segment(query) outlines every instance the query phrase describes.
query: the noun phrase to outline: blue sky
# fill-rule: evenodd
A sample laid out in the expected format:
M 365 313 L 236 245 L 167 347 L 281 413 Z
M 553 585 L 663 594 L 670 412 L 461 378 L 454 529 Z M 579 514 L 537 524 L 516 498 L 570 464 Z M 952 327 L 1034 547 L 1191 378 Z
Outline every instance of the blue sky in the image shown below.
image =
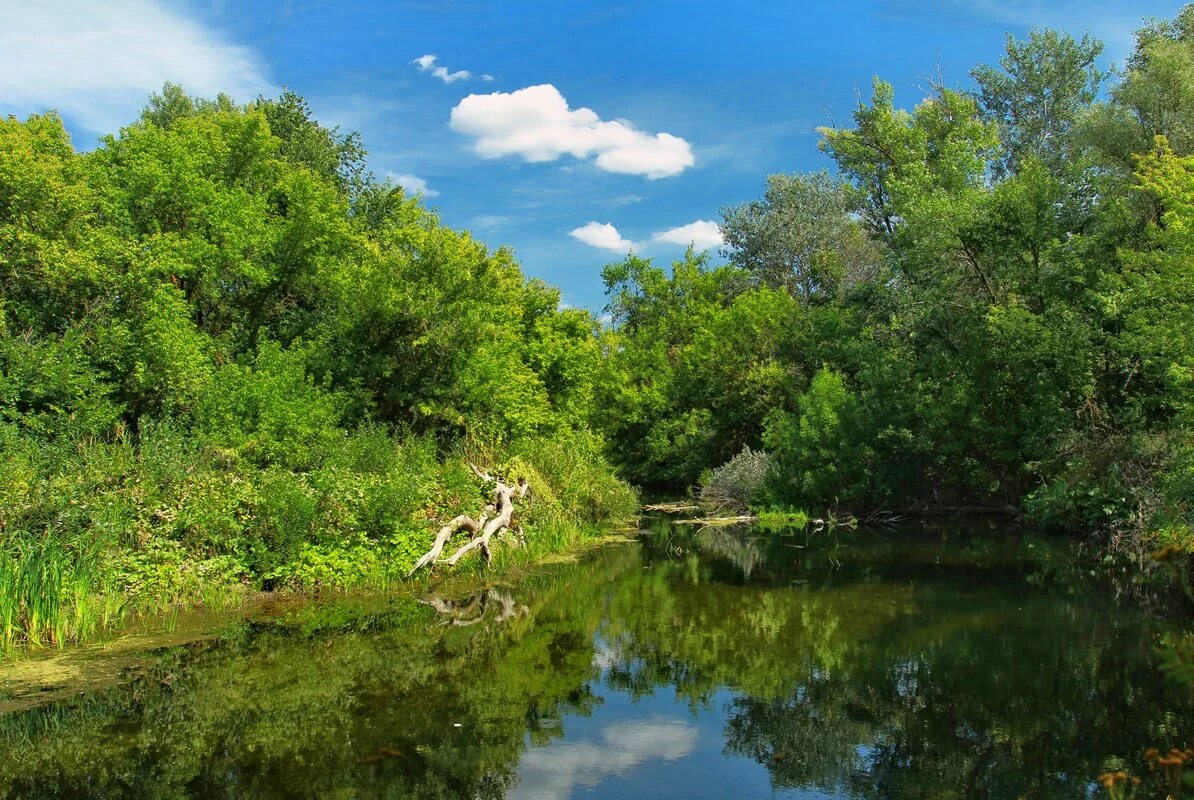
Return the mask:
M 830 165 L 817 149 L 816 126 L 845 121 L 875 74 L 895 84 L 898 102 L 913 106 L 938 70 L 951 85 L 966 85 L 969 67 L 999 58 L 1006 31 L 1021 36 L 1034 24 L 1094 35 L 1106 41 L 1105 63 L 1124 61 L 1142 17 L 1175 15 L 1181 3 L 1152 0 L 976 0 L 797 2 L 458 2 L 342 3 L 260 2 L 189 3 L 154 0 L 65 0 L 55 3 L 0 0 L 0 113 L 23 115 L 56 107 L 82 149 L 134 117 L 148 94 L 168 79 L 206 96 L 225 90 L 241 101 L 288 86 L 308 98 L 321 121 L 362 131 L 373 171 L 426 191 L 425 200 L 451 226 L 469 229 L 491 246 L 511 245 L 527 273 L 560 286 L 566 303 L 601 309 L 600 267 L 629 248 L 660 261 L 672 260 L 693 240 L 716 247 L 713 226 L 721 206 L 755 198 L 769 172 L 814 170 Z

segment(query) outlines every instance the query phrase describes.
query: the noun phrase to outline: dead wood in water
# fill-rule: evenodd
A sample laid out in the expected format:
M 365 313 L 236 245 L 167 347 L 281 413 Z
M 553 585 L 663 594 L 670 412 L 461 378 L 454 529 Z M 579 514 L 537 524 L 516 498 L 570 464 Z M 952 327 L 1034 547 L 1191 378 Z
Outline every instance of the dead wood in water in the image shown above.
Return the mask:
M 737 524 L 752 523 L 758 521 L 758 517 L 751 515 L 742 515 L 740 516 L 730 516 L 702 517 L 679 520 L 675 520 L 673 524 L 712 526 L 720 526 Z
M 655 511 L 669 513 L 677 513 L 695 510 L 701 508 L 697 505 L 689 505 L 678 503 L 661 503 L 659 504 L 652 504 L 643 506 L 643 511 Z

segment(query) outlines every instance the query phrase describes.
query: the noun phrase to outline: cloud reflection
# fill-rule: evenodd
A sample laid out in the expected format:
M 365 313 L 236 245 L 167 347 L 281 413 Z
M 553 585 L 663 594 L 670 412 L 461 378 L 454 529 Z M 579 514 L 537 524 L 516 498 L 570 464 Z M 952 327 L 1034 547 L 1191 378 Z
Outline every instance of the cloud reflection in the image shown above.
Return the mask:
M 576 785 L 592 787 L 611 775 L 622 775 L 652 759 L 677 760 L 695 751 L 698 734 L 696 726 L 680 720 L 656 717 L 643 721 L 619 722 L 606 726 L 596 740 L 561 743 L 530 749 L 520 763 L 518 784 L 507 797 L 517 800 L 566 800 Z

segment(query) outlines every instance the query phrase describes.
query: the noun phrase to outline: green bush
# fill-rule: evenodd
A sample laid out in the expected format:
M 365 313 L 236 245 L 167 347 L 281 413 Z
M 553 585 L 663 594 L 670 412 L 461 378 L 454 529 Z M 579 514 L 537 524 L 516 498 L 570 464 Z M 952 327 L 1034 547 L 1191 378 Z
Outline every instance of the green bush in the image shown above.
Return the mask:
M 702 503 L 720 507 L 744 509 L 764 501 L 768 482 L 773 479 L 774 460 L 767 452 L 752 450 L 746 445 L 742 451 L 723 465 L 710 471 L 700 484 L 700 496 Z
M 823 367 L 813 377 L 808 388 L 799 398 L 797 415 L 776 408 L 765 420 L 764 443 L 775 460 L 771 475 L 771 492 L 779 505 L 793 504 L 814 507 L 824 507 L 863 498 L 865 474 L 861 462 L 862 441 L 858 429 L 858 401 L 848 388 L 841 373 Z
M 251 364 L 227 364 L 217 370 L 201 394 L 195 412 L 196 431 L 206 442 L 233 449 L 258 464 L 277 464 L 287 468 L 303 470 L 315 467 L 344 435 L 339 425 L 344 398 L 316 384 L 308 375 L 303 354 L 285 350 L 274 342 L 264 342 L 258 349 Z
M 509 453 L 532 465 L 542 477 L 562 510 L 580 524 L 599 525 L 629 518 L 637 513 L 638 501 L 635 492 L 615 475 L 605 458 L 601 441 L 593 432 L 583 431 L 561 432 L 549 437 L 523 439 L 510 446 Z

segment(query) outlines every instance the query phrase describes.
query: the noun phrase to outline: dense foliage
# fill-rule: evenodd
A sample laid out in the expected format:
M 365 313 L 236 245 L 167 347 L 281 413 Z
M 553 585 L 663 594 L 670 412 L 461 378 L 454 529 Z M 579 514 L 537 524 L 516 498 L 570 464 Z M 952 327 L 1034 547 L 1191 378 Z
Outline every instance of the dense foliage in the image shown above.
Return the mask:
M 466 468 L 466 457 L 531 478 L 537 500 L 522 519 L 530 540 L 559 545 L 585 528 L 633 513 L 634 495 L 610 470 L 589 424 L 599 350 L 594 319 L 585 311 L 561 310 L 557 291 L 523 276 L 507 250 L 490 251 L 466 234 L 447 229 L 417 201 L 366 173 L 358 138 L 320 127 L 293 93 L 239 107 L 224 98 L 201 102 L 168 85 L 136 122 L 87 153 L 77 152 L 54 114 L 0 121 L 0 519 L 0 643 L 78 638 L 136 608 L 224 597 L 236 587 L 339 586 L 384 582 L 408 568 L 443 517 L 481 509 L 484 495 Z
M 1194 5 L 1170 22 L 1152 22 L 1141 33 L 1129 65 L 1113 82 L 1094 65 L 1102 45 L 1051 31 L 1033 31 L 1027 41 L 1008 40 L 1006 58 L 973 71 L 974 91 L 938 86 L 910 112 L 896 106 L 892 86 L 876 79 L 871 100 L 859 105 L 851 126 L 822 129 L 821 148 L 837 165 L 837 175 L 771 175 L 761 200 L 723 209 L 724 267 L 691 252 L 669 272 L 633 254 L 604 272 L 614 328 L 604 338 L 607 360 L 597 413 L 615 446 L 610 451 L 633 481 L 678 487 L 695 484 L 747 447 L 765 450 L 773 464 L 761 504 L 868 511 L 987 509 L 1023 515 L 1037 524 L 1076 531 L 1102 530 L 1113 544 L 1140 546 L 1148 533 L 1187 546 L 1194 508 L 1194 183 Z

